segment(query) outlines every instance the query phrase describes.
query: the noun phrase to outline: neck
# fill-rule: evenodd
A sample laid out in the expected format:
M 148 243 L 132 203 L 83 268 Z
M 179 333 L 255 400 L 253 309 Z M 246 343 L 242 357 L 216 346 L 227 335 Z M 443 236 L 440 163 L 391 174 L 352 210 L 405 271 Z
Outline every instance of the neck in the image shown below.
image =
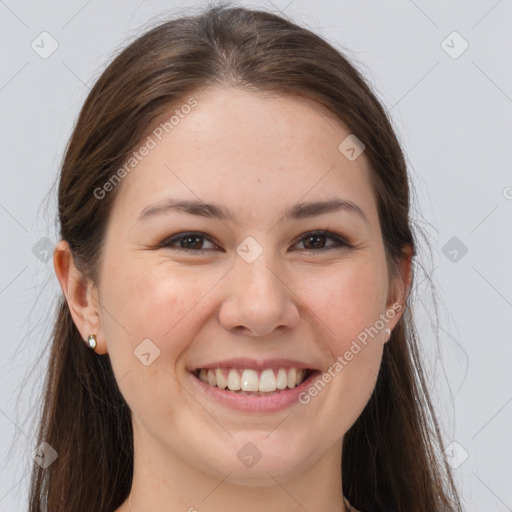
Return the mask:
M 207 468 L 201 468 L 192 461 L 183 461 L 153 442 L 149 437 L 134 436 L 134 471 L 131 490 L 128 498 L 116 512 L 159 512 L 163 510 L 170 512 L 199 512 L 206 509 L 210 512 L 219 512 L 227 510 L 244 510 L 244 512 L 261 512 L 261 510 L 285 510 L 289 512 L 297 512 L 321 510 L 327 512 L 350 512 L 350 505 L 343 501 L 341 473 L 341 440 L 315 462 L 311 462 L 311 457 L 306 457 L 302 467 L 285 469 L 279 468 L 261 471 L 258 478 L 249 478 L 245 475 L 238 475 L 235 471 L 217 475 Z

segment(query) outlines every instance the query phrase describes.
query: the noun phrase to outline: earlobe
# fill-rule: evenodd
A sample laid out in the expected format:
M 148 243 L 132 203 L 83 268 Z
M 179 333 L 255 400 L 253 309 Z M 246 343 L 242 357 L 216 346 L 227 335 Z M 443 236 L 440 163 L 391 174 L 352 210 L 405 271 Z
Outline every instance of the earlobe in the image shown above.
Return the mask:
M 85 278 L 76 267 L 74 261 L 69 245 L 66 241 L 62 240 L 57 243 L 54 251 L 53 260 L 55 272 L 63 292 L 74 322 L 85 344 L 92 348 L 89 342 L 90 335 L 94 335 L 96 339 L 96 348 L 94 349 L 96 353 L 106 353 L 106 348 L 100 332 L 101 328 L 101 318 L 99 312 L 99 304 L 96 295 L 96 291 L 93 284 L 90 279 Z

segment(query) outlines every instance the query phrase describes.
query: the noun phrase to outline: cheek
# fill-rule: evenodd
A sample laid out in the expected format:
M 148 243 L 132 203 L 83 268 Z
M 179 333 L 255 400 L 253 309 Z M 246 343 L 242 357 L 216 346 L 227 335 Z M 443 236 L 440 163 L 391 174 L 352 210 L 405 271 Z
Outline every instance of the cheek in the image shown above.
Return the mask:
M 319 272 L 315 275 L 309 275 L 308 282 L 304 284 L 304 290 L 310 290 L 303 298 L 317 318 L 318 331 L 315 336 L 317 343 L 328 355 L 331 362 L 340 362 L 334 370 L 337 376 L 343 374 L 341 378 L 334 379 L 337 384 L 333 387 L 343 394 L 349 380 L 351 390 L 358 391 L 351 396 L 357 401 L 370 393 L 379 370 L 382 355 L 384 330 L 379 314 L 385 313 L 386 295 L 387 288 L 386 283 L 387 276 L 385 268 L 374 261 L 346 263 L 338 269 L 331 268 L 328 273 Z
M 373 261 L 347 263 L 335 271 L 331 268 L 327 275 L 320 272 L 309 276 L 304 288 L 310 292 L 302 296 L 317 319 L 315 337 L 317 345 L 322 347 L 329 361 L 328 366 L 322 370 L 325 384 L 311 387 L 305 400 L 312 402 L 311 415 L 316 418 L 323 418 L 335 436 L 348 430 L 363 410 L 373 392 L 379 371 L 382 357 L 384 330 L 379 322 L 380 329 L 375 330 L 375 326 L 384 310 L 386 302 L 387 278 L 386 268 Z M 320 394 L 324 399 L 315 399 Z M 324 385 L 327 390 L 324 395 Z
M 103 281 L 103 293 L 104 309 L 108 312 L 105 319 L 110 337 L 107 341 L 115 345 L 122 344 L 125 352 L 127 343 L 134 350 L 144 339 L 149 339 L 156 344 L 162 355 L 167 355 L 167 362 L 172 364 L 177 357 L 194 337 L 196 329 L 200 329 L 199 315 L 207 315 L 208 291 L 213 289 L 222 275 L 215 271 L 206 272 L 199 267 L 182 267 L 168 262 L 146 264 L 133 262 L 128 265 L 118 260 Z
M 303 285 L 305 290 L 309 290 L 306 295 L 308 304 L 324 323 L 333 337 L 342 340 L 358 334 L 361 330 L 374 324 L 384 310 L 386 293 L 386 277 L 379 265 L 359 264 L 353 263 L 337 270 L 332 268 L 315 276 L 309 275 L 311 282 L 307 285 Z
M 130 262 L 129 266 L 118 259 L 108 273 L 106 265 L 102 286 L 103 323 L 111 362 L 120 390 L 134 413 L 140 418 L 153 418 L 156 422 L 169 421 L 177 409 L 165 404 L 175 404 L 177 399 L 183 399 L 176 370 L 181 356 L 195 338 L 206 317 L 212 314 L 208 301 L 208 293 L 224 274 L 211 271 L 206 272 L 198 267 L 180 267 L 167 263 L 146 265 Z M 143 353 L 150 353 L 146 360 L 148 365 L 144 364 Z

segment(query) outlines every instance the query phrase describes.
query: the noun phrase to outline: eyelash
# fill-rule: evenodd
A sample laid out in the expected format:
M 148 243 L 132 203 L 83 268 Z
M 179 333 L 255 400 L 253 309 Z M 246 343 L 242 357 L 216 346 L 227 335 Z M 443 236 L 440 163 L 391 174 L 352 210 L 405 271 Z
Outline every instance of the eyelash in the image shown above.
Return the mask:
M 317 249 L 304 249 L 300 251 L 310 254 L 345 248 L 352 248 L 353 246 L 349 244 L 339 236 L 334 233 L 324 230 L 315 230 L 304 233 L 296 243 L 303 241 L 309 237 L 314 236 L 323 236 L 335 241 L 336 245 L 325 248 Z M 182 248 L 183 247 L 172 247 L 172 245 L 179 241 L 188 237 L 197 236 L 201 237 L 215 244 L 207 235 L 201 232 L 193 231 L 191 232 L 185 232 L 174 235 L 166 239 L 159 244 L 157 248 L 166 248 L 172 250 L 179 250 L 199 255 L 206 251 L 212 250 L 213 249 L 198 250 Z

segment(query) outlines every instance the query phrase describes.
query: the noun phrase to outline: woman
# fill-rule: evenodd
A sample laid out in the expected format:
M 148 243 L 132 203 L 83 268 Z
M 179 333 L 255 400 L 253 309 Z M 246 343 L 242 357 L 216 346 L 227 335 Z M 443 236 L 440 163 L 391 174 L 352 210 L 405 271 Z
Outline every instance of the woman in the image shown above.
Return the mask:
M 270 13 L 220 6 L 196 16 L 169 21 L 149 31 L 124 50 L 101 75 L 84 104 L 63 160 L 59 189 L 61 236 L 53 261 L 64 294 L 55 325 L 39 439 L 59 455 L 49 467 L 34 466 L 30 511 L 170 511 L 267 510 L 433 512 L 461 510 L 449 468 L 438 452 L 444 448 L 421 369 L 410 308 L 415 242 L 409 216 L 408 176 L 401 148 L 383 109 L 363 79 L 343 55 L 313 33 Z

